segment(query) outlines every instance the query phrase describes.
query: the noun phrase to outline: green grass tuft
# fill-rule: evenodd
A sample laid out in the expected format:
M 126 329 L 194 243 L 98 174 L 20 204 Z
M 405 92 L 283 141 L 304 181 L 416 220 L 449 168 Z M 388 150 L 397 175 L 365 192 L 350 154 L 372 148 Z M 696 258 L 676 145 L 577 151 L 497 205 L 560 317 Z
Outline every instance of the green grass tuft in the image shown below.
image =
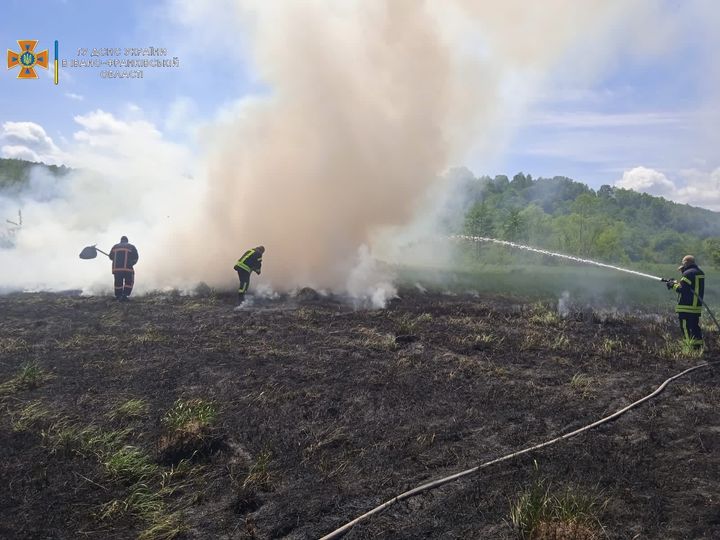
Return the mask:
M 28 404 L 18 412 L 10 414 L 12 430 L 18 432 L 26 431 L 47 420 L 51 415 L 50 411 L 39 401 L 35 401 Z
M 146 416 L 149 408 L 147 402 L 141 399 L 129 399 L 108 413 L 108 417 L 112 420 L 133 420 Z
M 5 393 L 10 393 L 35 389 L 41 385 L 52 376 L 46 372 L 35 362 L 26 362 L 21 365 L 13 378 L 0 385 L 0 394 Z
M 145 452 L 134 446 L 127 445 L 109 455 L 103 464 L 110 473 L 110 474 L 119 479 L 131 482 L 139 482 L 147 480 L 158 471 L 158 467 Z
M 172 407 L 165 415 L 162 420 L 163 424 L 169 429 L 174 431 L 191 432 L 196 432 L 211 425 L 215 422 L 217 415 L 217 408 L 214 403 L 200 399 L 193 400 L 177 400 Z
M 547 539 L 576 540 L 592 540 L 601 538 L 600 533 L 602 529 L 598 517 L 605 507 L 606 502 L 602 502 L 595 494 L 581 493 L 575 489 L 567 488 L 557 493 L 553 493 L 552 487 L 547 480 L 537 477 L 529 487 L 523 491 L 511 505 L 510 518 L 518 537 L 523 540 Z
M 254 463 L 252 464 L 242 485 L 242 489 L 268 490 L 272 482 L 272 474 L 270 470 L 270 466 L 272 459 L 272 453 L 268 450 L 264 450 L 258 454 Z

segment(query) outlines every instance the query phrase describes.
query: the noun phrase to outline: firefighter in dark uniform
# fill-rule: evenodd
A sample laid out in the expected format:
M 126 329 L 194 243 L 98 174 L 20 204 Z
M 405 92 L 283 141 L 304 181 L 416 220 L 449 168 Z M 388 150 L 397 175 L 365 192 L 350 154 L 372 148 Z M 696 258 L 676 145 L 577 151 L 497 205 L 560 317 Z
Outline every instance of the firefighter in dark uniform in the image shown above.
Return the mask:
M 137 262 L 139 257 L 138 252 L 135 246 L 130 244 L 126 236 L 122 236 L 120 242 L 112 247 L 108 256 L 112 261 L 112 272 L 114 276 L 114 286 L 115 296 L 118 301 L 126 301 L 131 294 L 134 283 L 134 266 Z
M 686 255 L 682 260 L 682 265 L 677 269 L 683 274 L 679 280 L 669 280 L 667 284 L 668 289 L 672 289 L 678 293 L 678 303 L 675 310 L 678 315 L 681 328 L 685 342 L 691 345 L 694 349 L 701 350 L 703 346 L 703 339 L 700 324 L 700 319 L 705 286 L 704 272 L 696 265 L 694 256 Z
M 238 305 L 243 304 L 249 284 L 251 272 L 255 272 L 260 276 L 262 263 L 262 257 L 265 250 L 264 246 L 259 246 L 245 252 L 238 260 L 233 268 L 236 270 L 239 278 L 238 299 Z

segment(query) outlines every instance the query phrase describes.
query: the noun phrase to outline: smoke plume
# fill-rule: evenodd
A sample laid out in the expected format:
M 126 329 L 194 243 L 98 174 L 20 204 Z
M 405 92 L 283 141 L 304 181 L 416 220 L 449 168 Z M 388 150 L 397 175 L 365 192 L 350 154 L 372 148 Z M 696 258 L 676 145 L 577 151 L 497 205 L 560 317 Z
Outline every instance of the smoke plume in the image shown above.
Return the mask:
M 372 275 L 375 267 L 364 259 L 379 245 L 391 245 L 386 236 L 412 237 L 412 224 L 421 223 L 423 234 L 433 230 L 429 195 L 448 191 L 441 173 L 471 153 L 492 155 L 508 140 L 510 121 L 543 81 L 543 75 L 565 57 L 569 49 L 603 42 L 611 25 L 637 15 L 646 2 L 550 0 L 538 4 L 517 0 L 494 3 L 462 1 L 370 0 L 282 2 L 217 0 L 202 3 L 176 0 L 171 4 L 191 31 L 207 25 L 222 11 L 223 23 L 250 37 L 247 46 L 256 74 L 268 90 L 229 106 L 224 103 L 219 121 L 203 127 L 203 157 L 164 140 L 155 127 L 142 119 L 126 120 L 99 110 L 76 118 L 81 128 L 68 152 L 77 156 L 74 165 L 103 173 L 90 182 L 84 172 L 66 180 L 68 189 L 59 200 L 42 202 L 26 196 L 28 225 L 20 234 L 15 252 L 0 251 L 3 268 L 13 271 L 10 281 L 20 286 L 80 287 L 107 282 L 107 268 L 77 271 L 76 253 L 87 243 L 102 242 L 108 247 L 124 233 L 141 249 L 137 283 L 140 288 L 189 287 L 202 280 L 213 286 L 232 286 L 234 261 L 245 249 L 262 244 L 267 248 L 261 281 L 279 290 L 305 286 L 336 290 L 358 289 L 372 297 Z M 23 273 L 20 268 L 43 261 L 49 253 L 56 259 L 51 273 Z M 386 276 L 378 277 L 382 291 L 387 289 Z
M 514 76 L 545 72 L 572 42 L 594 32 L 594 27 L 618 14 L 620 4 L 601 1 L 579 3 L 566 0 L 556 0 L 537 6 L 519 1 L 498 4 L 467 2 L 418 2 L 414 0 L 375 0 L 348 2 L 244 2 L 236 13 L 241 26 L 248 28 L 247 13 L 253 13 L 253 55 L 261 77 L 270 87 L 269 95 L 247 102 L 219 132 L 208 168 L 207 228 L 202 238 L 210 259 L 228 261 L 229 255 L 258 244 L 266 245 L 267 277 L 277 287 L 308 285 L 343 288 L 356 262 L 359 247 L 376 245 L 378 236 L 414 221 L 444 169 L 471 149 L 488 152 L 504 134 L 502 121 L 517 104 L 514 95 L 505 94 Z M 227 265 L 211 265 L 199 260 L 187 268 L 188 276 L 197 277 L 203 268 L 215 282 L 227 274 Z

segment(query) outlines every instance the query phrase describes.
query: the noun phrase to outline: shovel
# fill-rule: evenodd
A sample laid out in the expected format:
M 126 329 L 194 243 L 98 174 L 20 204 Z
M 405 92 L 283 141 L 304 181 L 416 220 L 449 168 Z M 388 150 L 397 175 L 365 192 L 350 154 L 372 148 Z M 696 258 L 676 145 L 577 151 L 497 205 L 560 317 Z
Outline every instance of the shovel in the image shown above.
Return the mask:
M 82 259 L 93 259 L 97 257 L 97 251 L 109 257 L 109 254 L 99 249 L 94 245 L 83 248 L 79 256 Z

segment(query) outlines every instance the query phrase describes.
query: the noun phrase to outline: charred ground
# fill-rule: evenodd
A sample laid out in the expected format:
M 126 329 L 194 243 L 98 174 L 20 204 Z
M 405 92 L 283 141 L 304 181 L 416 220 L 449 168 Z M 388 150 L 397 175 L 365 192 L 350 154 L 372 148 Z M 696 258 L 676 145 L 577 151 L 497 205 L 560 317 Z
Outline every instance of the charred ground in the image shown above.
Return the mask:
M 704 359 L 689 357 L 679 350 L 674 320 L 668 317 L 603 316 L 589 311 L 558 318 L 554 306 L 496 298 L 403 291 L 385 310 L 357 310 L 335 299 L 277 298 L 240 312 L 232 312 L 232 297 L 151 295 L 120 305 L 106 297 L 86 298 L 47 294 L 19 294 L 0 297 L 0 439 L 1 445 L 0 538 L 317 538 L 405 490 L 583 426 L 647 394 L 668 377 L 703 360 L 720 360 L 716 333 L 710 332 Z M 720 538 L 720 382 L 717 371 L 706 367 L 676 382 L 653 401 L 596 430 L 398 504 L 355 528 L 347 538 L 517 538 L 509 519 L 510 506 L 539 476 L 549 489 L 586 494 L 600 500 L 598 538 Z

